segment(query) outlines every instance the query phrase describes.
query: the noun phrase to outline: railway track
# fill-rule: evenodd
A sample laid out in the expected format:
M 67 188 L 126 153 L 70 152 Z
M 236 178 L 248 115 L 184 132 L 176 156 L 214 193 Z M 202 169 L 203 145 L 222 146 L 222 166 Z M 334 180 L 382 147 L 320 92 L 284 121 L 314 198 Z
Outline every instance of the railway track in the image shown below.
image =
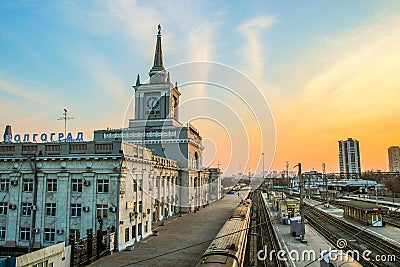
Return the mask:
M 395 212 L 397 213 L 391 215 L 385 214 L 383 214 L 383 220 L 385 224 L 395 227 L 400 228 L 400 216 L 399 212 Z M 330 199 L 330 204 L 339 208 L 342 208 L 342 206 L 339 201 L 331 200 Z M 324 199 L 318 196 L 311 196 L 311 199 L 318 201 L 324 201 Z M 289 192 L 288 190 L 284 190 L 285 194 L 289 194 Z M 298 193 L 296 192 L 291 194 L 298 196 Z M 362 201 L 362 199 L 358 200 L 361 201 Z
M 395 227 L 400 228 L 400 218 L 388 215 L 384 215 L 383 218 L 384 223 L 387 223 L 385 224 L 390 225 Z
M 396 244 L 392 243 L 388 240 L 382 239 L 369 232 L 361 231 L 359 228 L 309 205 L 305 204 L 306 210 L 307 208 L 306 217 L 309 222 L 316 230 L 333 244 L 337 244 L 338 240 L 341 239 L 352 240 L 352 242 L 347 242 L 346 246 L 339 249 L 357 251 L 361 252 L 358 261 L 364 266 L 398 266 L 400 259 L 400 247 Z M 395 255 L 395 262 L 376 262 L 367 260 L 362 257 L 362 252 L 366 250 L 368 249 L 372 251 L 372 255 L 368 256 L 372 259 L 376 257 L 376 255 Z
M 274 221 L 272 217 L 270 217 L 264 204 L 262 196 L 260 190 L 257 190 L 256 197 L 258 204 L 258 224 L 260 224 L 261 248 L 259 249 L 263 249 L 266 245 L 269 251 L 273 250 L 277 251 L 281 250 L 279 239 L 274 230 L 273 221 Z M 278 260 L 277 257 L 273 257 L 271 262 L 268 255 L 267 260 L 263 261 L 264 266 L 274 266 L 279 267 L 288 266 L 286 262 Z

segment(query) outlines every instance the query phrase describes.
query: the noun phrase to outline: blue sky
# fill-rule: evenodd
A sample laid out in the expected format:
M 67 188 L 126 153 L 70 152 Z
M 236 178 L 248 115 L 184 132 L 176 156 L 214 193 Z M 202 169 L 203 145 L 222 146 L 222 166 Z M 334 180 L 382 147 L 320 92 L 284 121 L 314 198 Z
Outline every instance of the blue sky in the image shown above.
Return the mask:
M 390 114 L 382 127 L 397 128 L 392 124 L 397 111 L 396 104 L 389 102 L 389 112 L 383 112 L 388 106 L 379 105 L 370 110 L 375 115 L 364 117 L 358 115 L 342 129 L 338 120 L 345 114 L 354 113 L 354 105 L 341 102 L 346 88 L 351 88 L 350 96 L 358 96 L 365 92 L 360 110 L 371 106 L 371 101 L 378 98 L 382 102 L 398 97 L 399 82 L 395 78 L 399 50 L 395 46 L 398 36 L 400 1 L 225 1 L 4 1 L 0 2 L 0 127 L 11 124 L 15 133 L 63 131 L 63 124 L 56 119 L 62 115 L 63 108 L 67 108 L 75 119 L 69 122 L 71 132 L 85 131 L 86 138 L 90 140 L 93 129 L 124 126 L 123 120 L 137 74 L 145 78 L 152 64 L 157 23 L 162 25 L 164 62 L 167 67 L 186 62 L 201 60 L 219 62 L 240 70 L 255 82 L 266 97 L 274 114 L 277 130 L 277 153 L 273 168 L 282 169 L 286 160 L 296 163 L 303 160 L 309 168 L 319 167 L 321 161 L 326 161 L 328 170 L 337 170 L 337 140 L 352 136 L 361 140 L 361 149 L 365 151 L 364 161 L 366 168 L 386 168 L 386 147 L 399 140 L 397 134 L 389 133 L 385 136 L 378 132 L 368 135 L 363 132 L 351 131 L 349 125 L 362 125 L 381 122 L 380 114 Z M 313 107 L 311 113 L 302 113 L 305 106 L 324 101 L 325 97 L 332 97 L 334 104 Z M 301 153 L 310 146 L 325 146 L 328 152 L 316 152 L 302 158 Z M 378 83 L 394 78 L 387 95 L 382 96 Z M 359 77 L 378 86 L 367 89 L 352 77 Z M 374 145 L 373 138 L 384 138 L 379 148 Z M 306 123 L 297 122 L 293 114 L 302 115 Z M 369 72 L 377 73 L 373 66 L 381 66 L 373 81 Z M 333 84 L 338 84 L 337 90 L 323 91 Z M 319 119 L 327 122 L 318 127 L 313 126 Z M 326 129 L 327 134 L 321 134 L 321 128 Z M 360 69 L 355 70 L 352 64 L 357 65 Z M 252 169 L 258 164 L 255 159 Z M 331 125 L 339 125 L 331 129 Z

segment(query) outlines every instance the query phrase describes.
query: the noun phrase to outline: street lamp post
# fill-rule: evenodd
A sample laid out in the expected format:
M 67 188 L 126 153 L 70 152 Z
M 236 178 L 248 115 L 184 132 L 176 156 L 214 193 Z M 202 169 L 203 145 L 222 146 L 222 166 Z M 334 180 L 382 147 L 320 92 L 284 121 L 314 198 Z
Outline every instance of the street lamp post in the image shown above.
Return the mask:
M 301 242 L 307 242 L 306 240 L 305 227 L 304 220 L 305 222 L 304 209 L 304 195 L 303 186 L 304 188 L 303 182 L 301 166 L 301 163 L 298 163 L 297 167 L 298 167 L 299 186 L 300 188 L 300 207 L 301 225 Z
M 262 180 L 264 184 L 264 151 L 262 154 Z

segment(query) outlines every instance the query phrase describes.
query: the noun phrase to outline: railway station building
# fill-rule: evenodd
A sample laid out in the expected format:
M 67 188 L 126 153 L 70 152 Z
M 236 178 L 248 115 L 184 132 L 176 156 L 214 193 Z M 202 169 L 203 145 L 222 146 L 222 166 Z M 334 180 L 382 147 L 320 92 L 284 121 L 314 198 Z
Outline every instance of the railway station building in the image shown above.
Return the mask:
M 135 101 L 135 117 L 129 121 L 128 127 L 123 129 L 96 130 L 92 141 L 74 140 L 73 139 L 30 141 L 8 135 L 0 145 L 0 251 L 25 251 L 50 246 L 60 242 L 67 242 L 71 233 L 78 239 L 85 237 L 88 229 L 98 230 L 107 228 L 115 232 L 115 249 L 121 250 L 152 234 L 151 224 L 178 213 L 193 212 L 205 206 L 221 197 L 221 171 L 217 168 L 203 168 L 202 163 L 202 139 L 198 130 L 189 123 L 183 124 L 179 122 L 179 100 L 180 94 L 177 84 L 172 84 L 163 64 L 161 44 L 161 34 L 159 30 L 157 37 L 154 64 L 149 73 L 150 79 L 149 83 L 141 84 L 139 76 L 134 87 Z

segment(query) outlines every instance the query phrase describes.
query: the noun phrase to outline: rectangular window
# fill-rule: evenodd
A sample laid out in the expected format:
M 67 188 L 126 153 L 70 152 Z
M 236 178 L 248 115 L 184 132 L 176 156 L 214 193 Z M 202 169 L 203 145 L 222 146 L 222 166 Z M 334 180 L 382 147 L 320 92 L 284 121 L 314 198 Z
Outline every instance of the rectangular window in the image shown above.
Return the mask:
M 144 230 L 146 234 L 148 231 L 148 221 L 145 221 L 145 230 Z
M 113 144 L 108 143 L 106 144 L 97 144 L 95 145 L 96 153 L 99 149 L 101 151 L 110 150 L 110 152 L 113 148 Z
M 82 206 L 81 204 L 71 204 L 71 217 L 79 217 L 81 216 Z
M 46 203 L 46 215 L 49 216 L 56 216 L 56 203 Z
M 108 216 L 108 205 L 106 204 L 97 204 L 97 218 L 107 218 Z
M 30 232 L 30 228 L 25 227 L 21 227 L 20 230 L 20 240 L 30 240 L 31 233 Z
M 54 242 L 55 240 L 55 229 L 53 228 L 45 228 L 45 231 L 44 240 L 48 242 Z
M 2 227 L 0 227 L 0 239 L 3 240 L 5 239 L 6 231 L 6 227 L 4 226 Z
M 33 188 L 34 184 L 33 179 L 24 179 L 23 182 L 23 191 L 26 192 L 32 192 L 33 190 Z
M 0 179 L 0 191 L 8 191 L 10 186 L 10 179 Z
M 30 267 L 53 267 L 53 263 L 52 262 L 50 263 L 49 264 L 48 260 L 44 261 L 43 261 L 33 265 Z
M 129 240 L 129 228 L 125 228 L 125 242 L 128 242 Z
M 97 192 L 100 193 L 105 193 L 109 192 L 109 180 L 107 179 L 100 179 L 102 180 L 98 180 Z
M 0 215 L 6 215 L 8 210 L 8 203 L 6 202 L 0 202 Z
M 31 215 L 31 211 L 32 203 L 22 203 L 21 210 L 21 215 L 25 216 L 29 216 Z
M 142 211 L 142 201 L 139 201 L 139 213 L 143 212 Z
M 72 192 L 82 192 L 82 183 L 83 185 L 82 179 L 72 179 Z
M 50 192 L 56 192 L 57 190 L 57 179 L 47 179 L 47 191 Z
M 73 235 L 75 238 L 75 240 L 80 240 L 80 230 L 78 229 L 70 229 L 70 235 Z

